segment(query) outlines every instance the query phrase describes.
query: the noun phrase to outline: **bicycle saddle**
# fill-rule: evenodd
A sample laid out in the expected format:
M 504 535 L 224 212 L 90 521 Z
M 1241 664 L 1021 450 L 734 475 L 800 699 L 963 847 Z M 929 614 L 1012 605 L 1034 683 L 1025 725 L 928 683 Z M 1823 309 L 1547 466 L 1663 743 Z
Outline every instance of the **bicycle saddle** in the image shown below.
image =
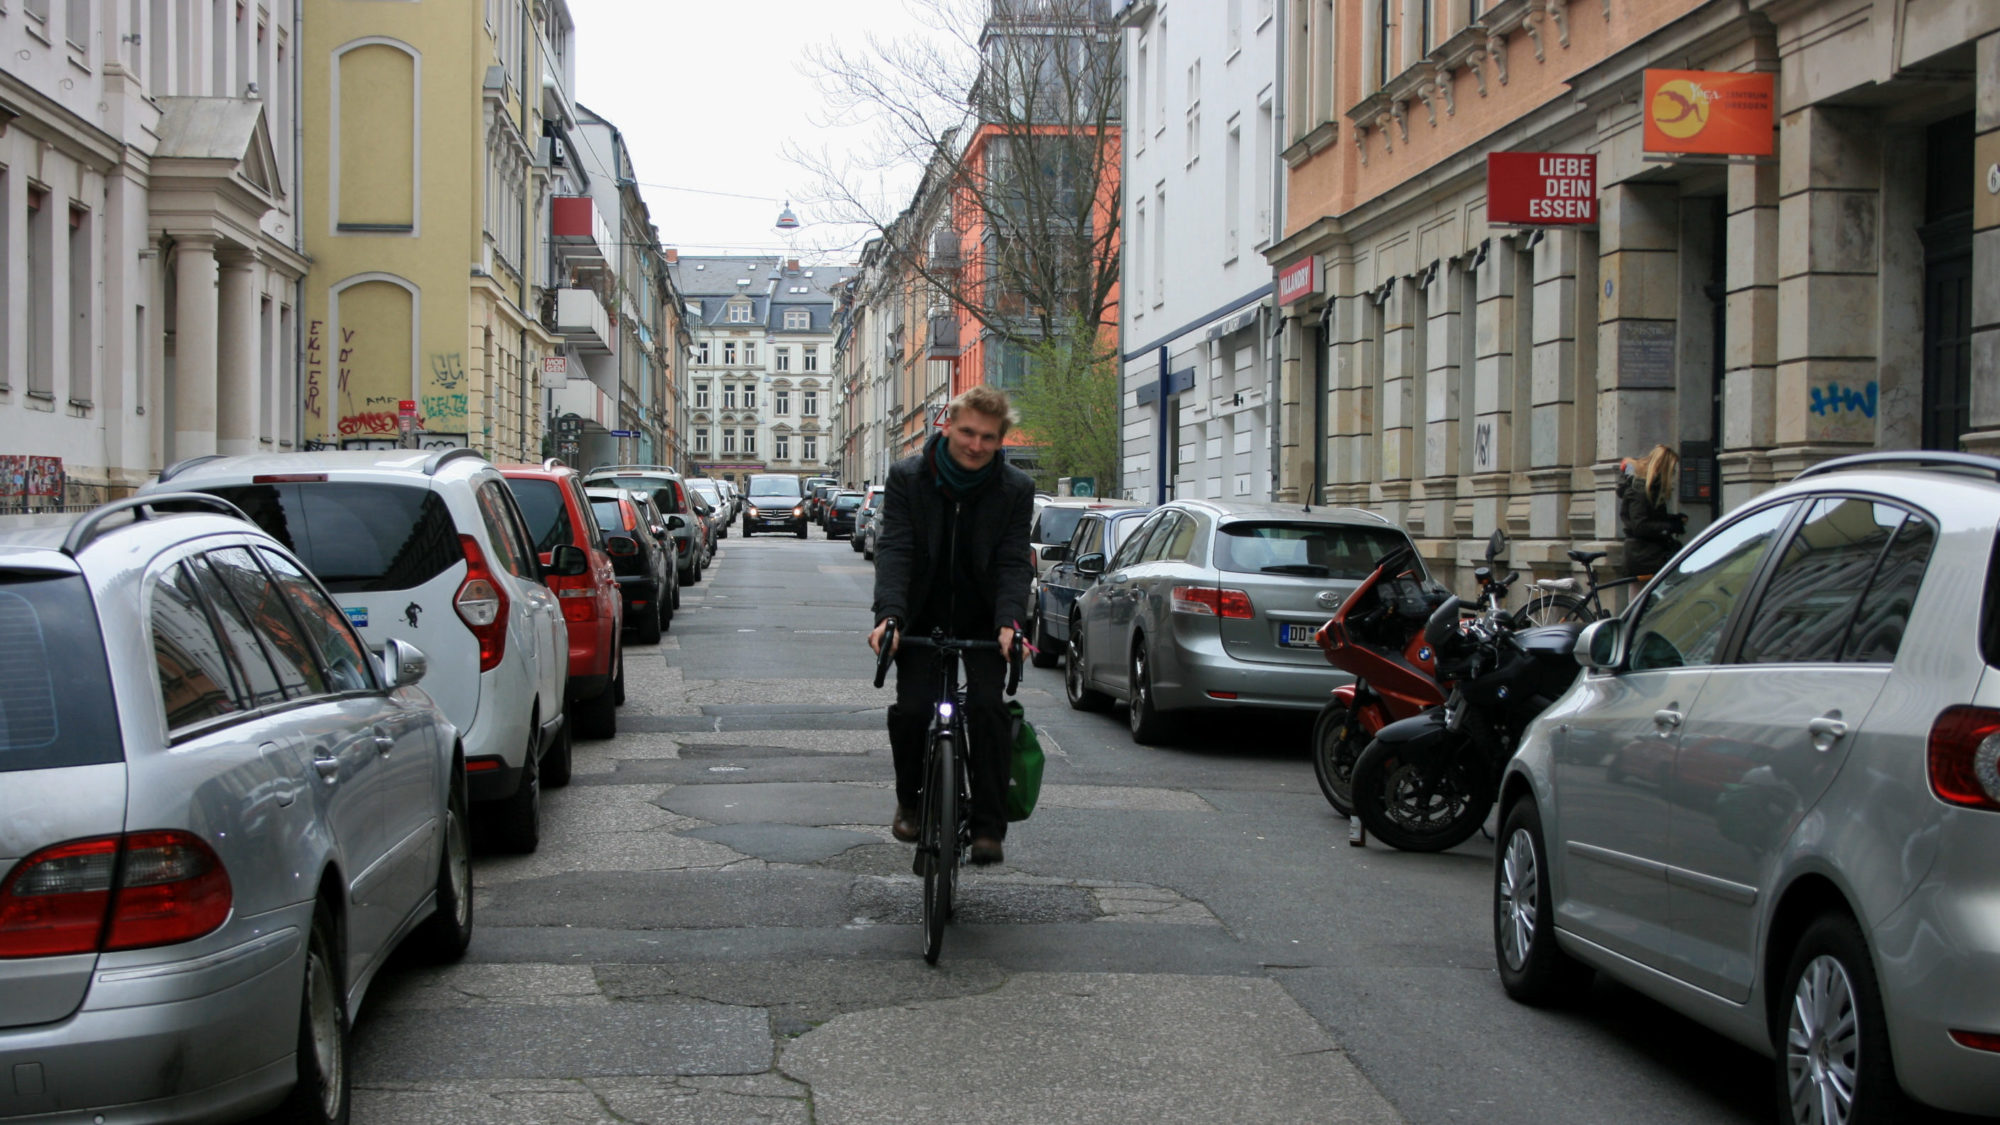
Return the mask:
M 1567 552 L 1569 558 L 1586 567 L 1590 566 L 1594 562 L 1607 556 L 1607 551 L 1587 552 L 1573 549 Z

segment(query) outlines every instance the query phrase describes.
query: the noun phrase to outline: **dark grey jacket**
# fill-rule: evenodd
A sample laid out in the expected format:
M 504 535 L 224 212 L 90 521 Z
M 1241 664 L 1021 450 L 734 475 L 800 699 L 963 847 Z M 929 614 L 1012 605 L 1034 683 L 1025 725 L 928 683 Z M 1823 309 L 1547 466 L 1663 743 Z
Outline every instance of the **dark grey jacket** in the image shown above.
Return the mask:
M 891 616 L 907 623 L 912 613 L 924 605 L 934 582 L 943 580 L 949 561 L 947 500 L 934 483 L 921 451 L 896 463 L 888 472 L 879 520 L 873 612 L 876 623 Z M 1029 537 L 1034 491 L 1032 479 L 1020 470 L 1002 463 L 999 477 L 969 500 L 968 540 L 957 545 L 962 557 L 969 559 L 980 583 L 993 590 L 995 606 L 994 632 L 1026 619 L 1028 591 L 1034 572 Z

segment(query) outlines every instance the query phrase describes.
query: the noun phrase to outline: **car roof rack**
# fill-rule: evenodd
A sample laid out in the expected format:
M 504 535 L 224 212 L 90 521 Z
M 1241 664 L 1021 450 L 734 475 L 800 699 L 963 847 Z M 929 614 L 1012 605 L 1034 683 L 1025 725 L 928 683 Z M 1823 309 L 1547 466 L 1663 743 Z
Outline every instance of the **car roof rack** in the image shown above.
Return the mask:
M 2000 458 L 1962 452 L 1927 450 L 1897 450 L 1872 452 L 1837 458 L 1807 468 L 1793 477 L 1794 481 L 1838 471 L 1872 468 L 1941 468 L 1959 472 L 1988 476 L 2000 481 Z
M 250 519 L 238 506 L 219 496 L 198 492 L 171 492 L 140 495 L 108 503 L 89 512 L 70 530 L 61 547 L 63 553 L 72 558 L 97 538 L 109 517 L 127 511 L 133 512 L 135 521 L 153 518 L 160 513 L 152 509 L 165 504 L 184 504 L 209 508 L 220 514 L 230 516 L 248 523 Z
M 204 463 L 220 459 L 226 455 L 218 454 L 209 454 L 184 459 L 164 468 L 157 479 L 164 483 L 185 470 Z
M 445 464 L 462 457 L 469 457 L 485 460 L 482 454 L 472 448 L 460 446 L 441 450 L 427 458 L 423 466 L 423 472 L 428 476 L 435 475 Z
M 670 466 L 654 464 L 619 464 L 617 465 L 600 465 L 589 470 L 590 474 L 599 474 L 616 471 L 635 470 L 658 470 L 667 472 L 677 476 L 682 475 Z

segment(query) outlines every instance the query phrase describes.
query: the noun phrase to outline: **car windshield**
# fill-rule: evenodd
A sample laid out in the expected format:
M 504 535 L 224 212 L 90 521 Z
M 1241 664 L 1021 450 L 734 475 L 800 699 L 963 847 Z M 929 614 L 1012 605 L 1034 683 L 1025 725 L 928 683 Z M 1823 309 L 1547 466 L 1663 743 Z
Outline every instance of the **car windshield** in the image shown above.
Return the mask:
M 1362 579 L 1372 572 L 1378 560 L 1392 550 L 1409 545 L 1406 537 L 1394 529 L 1345 526 L 1313 522 L 1243 521 L 1224 524 L 1215 539 L 1215 565 L 1222 570 L 1255 573 L 1292 574 L 1314 578 Z
M 538 479 L 510 479 L 509 482 L 527 524 L 537 552 L 548 552 L 557 546 L 574 544 L 572 531 L 560 484 L 554 481 Z
M 854 495 L 844 495 L 836 498 L 833 504 L 837 510 L 851 510 L 860 506 L 861 497 Z
M 303 562 L 335 594 L 411 589 L 420 586 L 464 558 L 455 525 L 442 498 L 422 485 L 329 481 L 211 487 L 203 490 L 234 503 Z
M 752 498 L 779 498 L 798 499 L 802 495 L 799 480 L 793 477 L 773 476 L 769 477 L 753 477 L 749 483 L 748 495 Z
M 702 482 L 688 482 L 688 488 L 702 497 L 712 507 L 721 504 L 720 494 L 713 484 Z
M 672 480 L 664 477 L 614 476 L 586 478 L 585 485 L 613 487 L 641 491 L 653 497 L 664 512 L 680 513 L 679 494 Z
M 1045 543 L 1067 543 L 1071 538 L 1075 528 L 1087 510 L 1083 508 L 1062 508 L 1051 506 L 1043 509 L 1041 516 L 1041 533 L 1036 542 Z
M 97 613 L 82 576 L 0 573 L 0 772 L 97 764 L 123 760 L 121 735 Z
M 626 529 L 620 503 L 614 500 L 593 500 L 591 505 L 594 517 L 600 528 L 610 532 L 621 532 Z

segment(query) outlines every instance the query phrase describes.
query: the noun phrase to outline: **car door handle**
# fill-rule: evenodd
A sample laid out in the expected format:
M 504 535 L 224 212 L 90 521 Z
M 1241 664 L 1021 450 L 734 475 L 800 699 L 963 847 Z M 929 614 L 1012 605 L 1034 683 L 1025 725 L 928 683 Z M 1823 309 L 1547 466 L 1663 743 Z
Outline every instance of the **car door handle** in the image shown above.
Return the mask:
M 394 737 L 380 727 L 374 729 L 373 740 L 379 754 L 387 754 L 393 749 L 395 742 Z
M 1840 719 L 1832 717 L 1819 717 L 1809 721 L 1808 726 L 1814 748 L 1821 753 L 1830 751 L 1833 747 L 1848 731 L 1848 725 Z
M 1669 732 L 1680 727 L 1683 720 L 1683 714 L 1677 710 L 1667 709 L 1656 710 L 1653 717 L 1656 725 L 1662 729 L 1660 733 L 1664 736 Z

